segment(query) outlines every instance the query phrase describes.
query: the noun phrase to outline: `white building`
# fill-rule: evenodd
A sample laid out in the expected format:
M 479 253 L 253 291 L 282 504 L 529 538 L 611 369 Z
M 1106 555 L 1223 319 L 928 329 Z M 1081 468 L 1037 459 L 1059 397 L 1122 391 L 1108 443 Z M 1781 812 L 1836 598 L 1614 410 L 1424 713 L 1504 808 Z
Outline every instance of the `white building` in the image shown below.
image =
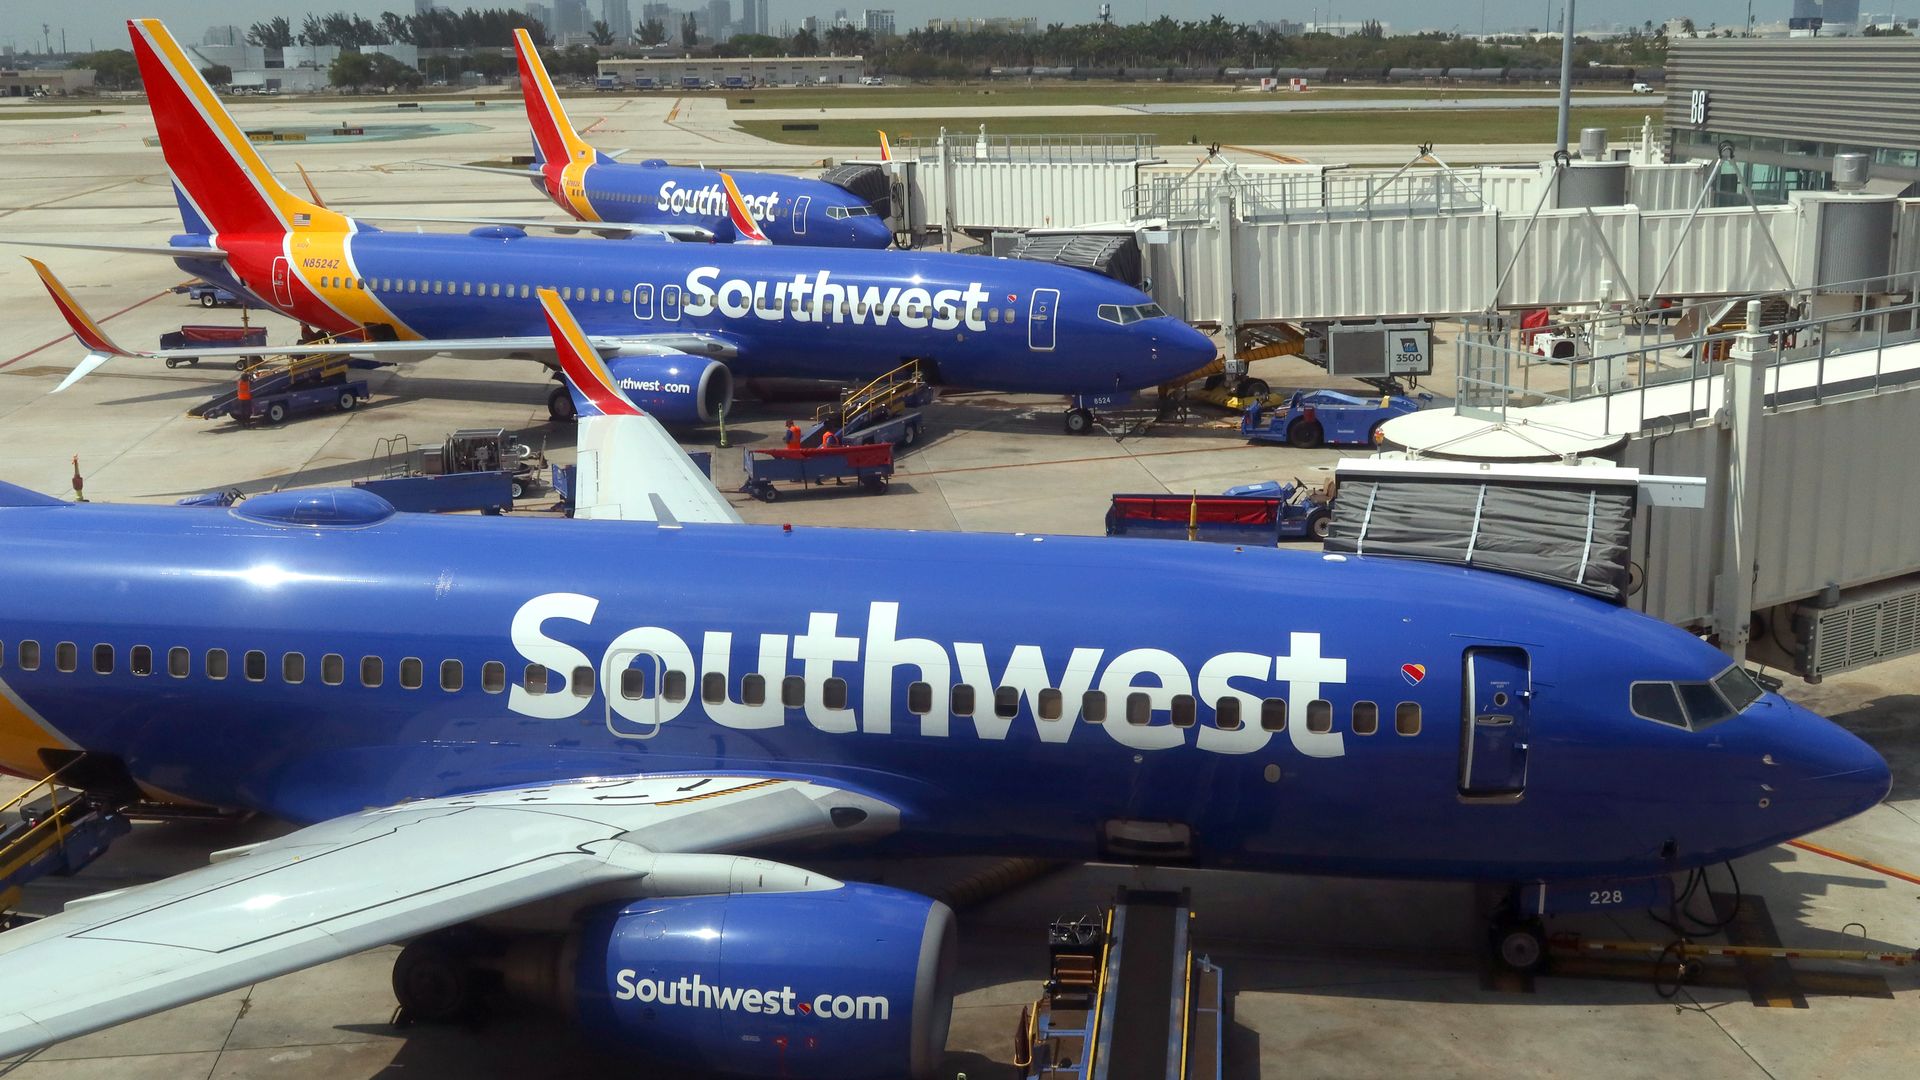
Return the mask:
M 895 11 L 891 9 L 865 9 L 862 14 L 864 29 L 876 38 L 891 37 L 895 35 Z
M 697 80 L 700 85 L 727 85 L 730 79 L 746 85 L 794 85 L 857 84 L 865 72 L 863 57 L 747 57 L 719 58 L 605 59 L 598 62 L 599 75 L 614 78 L 620 87 L 673 88 L 683 86 L 687 80 Z
M 236 88 L 293 92 L 319 92 L 330 87 L 329 69 L 342 50 L 336 46 L 293 46 L 274 48 L 249 45 L 202 45 L 186 47 L 196 58 L 196 66 L 223 65 L 232 71 L 231 85 Z M 410 67 L 418 67 L 418 49 L 405 43 L 379 46 L 362 46 L 358 52 L 385 54 Z
M 1370 23 L 1369 21 L 1334 21 L 1332 22 L 1309 22 L 1304 25 L 1304 33 L 1311 34 L 1319 33 L 1337 37 L 1358 37 Z M 1390 24 L 1379 21 L 1378 25 L 1383 35 L 1388 36 L 1392 34 Z

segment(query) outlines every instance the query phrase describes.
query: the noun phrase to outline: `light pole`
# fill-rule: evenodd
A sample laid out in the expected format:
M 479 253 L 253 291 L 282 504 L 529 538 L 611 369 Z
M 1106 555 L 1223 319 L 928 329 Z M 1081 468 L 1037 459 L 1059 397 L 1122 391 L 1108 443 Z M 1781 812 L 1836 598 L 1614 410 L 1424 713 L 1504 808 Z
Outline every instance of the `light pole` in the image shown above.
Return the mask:
M 1571 84 L 1574 47 L 1574 36 L 1573 32 L 1575 0 L 1565 0 L 1562 25 L 1563 43 L 1561 61 L 1559 102 L 1556 137 L 1557 151 L 1564 154 L 1568 150 L 1571 97 Z

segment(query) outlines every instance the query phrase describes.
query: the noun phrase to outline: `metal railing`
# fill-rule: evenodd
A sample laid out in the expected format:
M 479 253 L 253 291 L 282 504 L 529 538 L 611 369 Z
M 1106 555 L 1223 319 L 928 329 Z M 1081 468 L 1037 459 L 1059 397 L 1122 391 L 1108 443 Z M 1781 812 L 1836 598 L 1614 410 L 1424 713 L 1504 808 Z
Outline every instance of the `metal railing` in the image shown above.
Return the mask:
M 1920 341 L 1920 272 L 1906 272 L 1794 290 L 1704 301 L 1683 307 L 1647 309 L 1631 306 L 1544 326 L 1522 328 L 1507 316 L 1489 316 L 1456 338 L 1457 404 L 1461 414 L 1504 423 L 1513 409 L 1597 399 L 1602 408 L 1579 419 L 1577 434 L 1596 437 L 1624 435 L 1656 425 L 1686 425 L 1711 416 L 1722 402 L 1707 382 L 1721 373 L 1726 356 L 1743 333 L 1747 300 L 1786 302 L 1788 318 L 1762 323 L 1781 368 L 1812 362 L 1812 385 L 1792 390 L 1770 381 L 1769 408 L 1872 394 L 1920 383 L 1920 360 L 1902 356 L 1893 371 L 1886 368 L 1888 348 Z M 1552 334 L 1574 342 L 1574 356 L 1552 359 L 1524 343 L 1521 335 Z M 1650 390 L 1679 383 L 1689 386 L 1681 408 L 1649 408 Z M 1833 361 L 1872 352 L 1871 372 L 1842 378 L 1828 369 Z M 1850 297 L 1849 311 L 1810 316 L 1815 297 Z M 1734 329 L 1712 330 L 1723 323 L 1738 323 Z
M 1145 177 L 1131 190 L 1131 208 L 1135 217 L 1186 221 L 1212 218 L 1223 191 L 1233 197 L 1237 217 L 1243 221 L 1286 221 L 1479 213 L 1491 208 L 1474 177 L 1443 169 L 1406 170 L 1383 176 L 1384 171 L 1326 171 L 1310 168 L 1295 172 L 1198 171 L 1180 176 L 1156 175 Z
M 1157 159 L 1157 144 L 1152 136 L 1144 134 L 998 134 L 959 132 L 943 132 L 940 136 L 903 138 L 891 142 L 895 154 L 925 160 L 938 157 L 943 146 L 949 159 L 1027 163 L 1124 163 Z

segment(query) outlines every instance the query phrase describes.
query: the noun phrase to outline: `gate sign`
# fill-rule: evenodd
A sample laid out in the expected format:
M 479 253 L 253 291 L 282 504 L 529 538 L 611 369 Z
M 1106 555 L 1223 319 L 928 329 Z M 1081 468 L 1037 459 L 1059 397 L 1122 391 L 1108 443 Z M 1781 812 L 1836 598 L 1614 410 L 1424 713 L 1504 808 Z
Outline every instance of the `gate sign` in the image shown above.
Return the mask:
M 1704 89 L 1697 89 L 1690 92 L 1689 101 L 1689 122 L 1696 127 L 1703 127 L 1707 122 L 1709 114 L 1709 91 Z

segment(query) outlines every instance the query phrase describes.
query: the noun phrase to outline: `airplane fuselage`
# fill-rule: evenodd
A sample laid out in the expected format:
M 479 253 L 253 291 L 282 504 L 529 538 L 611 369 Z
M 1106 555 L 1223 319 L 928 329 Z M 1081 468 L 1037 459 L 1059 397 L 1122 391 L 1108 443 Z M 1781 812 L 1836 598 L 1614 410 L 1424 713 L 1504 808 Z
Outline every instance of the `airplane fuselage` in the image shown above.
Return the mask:
M 498 227 L 457 235 L 296 228 L 284 237 L 218 236 L 233 274 L 261 301 L 308 324 L 338 331 L 385 325 L 402 340 L 540 336 L 546 331 L 535 288 L 559 289 L 588 333 L 596 335 L 702 334 L 738 353 L 728 364 L 739 374 L 865 381 L 914 358 L 930 364 L 946 384 L 1024 392 L 1073 394 L 1156 385 L 1196 370 L 1214 356 L 1211 340 L 1179 320 L 1164 315 L 1121 324 L 1114 313 L 1152 303 L 1140 291 L 1098 274 L 1049 264 L 938 253 L 876 252 L 524 236 L 517 228 Z M 186 258 L 182 268 L 203 273 L 207 263 Z
M 905 811 L 898 851 L 1082 858 L 1139 856 L 1141 845 L 1200 866 L 1506 881 L 1647 875 L 1722 860 L 1859 812 L 1885 794 L 1885 763 L 1844 731 L 1770 694 L 1702 732 L 1640 719 L 1628 710 L 1634 681 L 1709 679 L 1727 666 L 1722 656 L 1682 631 L 1562 590 L 1456 568 L 1164 542 L 1042 537 L 391 516 L 342 528 L 254 521 L 289 493 L 225 510 L 46 505 L 0 509 L 1 642 L 0 765 L 25 773 L 45 768 L 42 748 L 77 747 L 119 759 L 142 784 L 177 797 L 311 821 L 398 800 L 588 776 L 711 770 L 812 776 L 880 798 Z M 1526 714 L 1500 731 L 1467 715 L 1519 708 Z M 1231 600 L 1192 618 L 1171 617 L 1215 595 L 1232 580 Z M 490 556 L 503 549 L 541 552 L 536 564 Z M 1340 595 L 1341 604 L 1301 606 L 1300 595 Z
M 718 170 L 670 165 L 658 160 L 629 164 L 605 159 L 568 168 L 541 164 L 529 177 L 539 191 L 578 220 L 702 227 L 724 238 L 731 235 L 726 196 Z M 727 170 L 744 198 L 746 207 L 772 244 L 819 247 L 884 248 L 893 244 L 891 228 L 869 203 L 845 189 L 824 181 L 766 172 Z

